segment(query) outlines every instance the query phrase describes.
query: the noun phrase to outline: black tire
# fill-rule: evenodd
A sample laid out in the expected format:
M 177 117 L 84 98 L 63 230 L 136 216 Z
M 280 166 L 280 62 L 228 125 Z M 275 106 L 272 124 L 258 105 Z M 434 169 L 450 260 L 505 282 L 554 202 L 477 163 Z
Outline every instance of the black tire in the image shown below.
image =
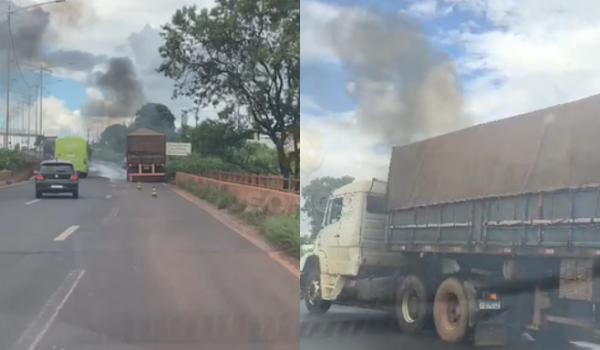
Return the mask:
M 414 275 L 408 275 L 401 283 L 396 294 L 396 303 L 395 310 L 400 330 L 405 333 L 413 335 L 419 334 L 425 327 L 432 314 L 432 309 L 428 291 L 421 279 Z
M 321 298 L 320 277 L 320 269 L 316 266 L 312 266 L 308 272 L 306 283 L 307 283 L 307 289 L 306 294 L 304 299 L 306 307 L 310 315 L 321 315 L 325 314 L 329 310 L 331 306 L 331 302 Z
M 78 191 L 79 190 L 75 191 L 72 193 L 72 197 L 75 199 L 79 198 L 79 194 Z
M 469 311 L 468 298 L 463 283 L 455 278 L 448 278 L 440 284 L 435 295 L 433 313 L 436 331 L 440 338 L 444 341 L 450 343 L 459 343 L 465 340 L 468 332 L 469 324 Z
M 36 199 L 41 199 L 43 195 L 43 193 L 39 191 L 36 190 L 36 194 L 35 195 Z

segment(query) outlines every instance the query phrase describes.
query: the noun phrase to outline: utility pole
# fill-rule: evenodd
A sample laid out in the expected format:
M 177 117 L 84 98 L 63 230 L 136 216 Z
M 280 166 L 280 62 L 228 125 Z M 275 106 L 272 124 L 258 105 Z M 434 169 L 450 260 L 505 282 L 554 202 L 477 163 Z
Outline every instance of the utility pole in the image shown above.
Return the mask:
M 31 94 L 28 94 L 28 107 L 27 126 L 27 135 L 28 133 L 27 140 L 27 146 L 28 150 L 30 148 L 31 140 L 31 127 L 32 107 L 32 98 Z
M 6 81 L 6 92 L 5 115 L 5 123 L 4 146 L 5 150 L 9 148 L 8 144 L 10 121 L 9 123 L 10 101 L 10 85 L 11 79 L 10 75 L 11 67 L 11 58 L 12 42 L 9 38 L 7 48 L 7 54 Z M 11 7 L 9 3 L 8 7 L 7 18 L 7 25 L 8 31 L 10 31 L 11 21 Z
M 40 128 L 40 135 L 44 135 L 43 128 L 43 81 L 44 71 L 49 73 L 50 75 L 52 72 L 52 70 L 46 68 L 42 65 L 39 66 L 40 76 L 40 96 L 39 106 L 40 114 L 39 118 L 40 118 L 39 124 Z

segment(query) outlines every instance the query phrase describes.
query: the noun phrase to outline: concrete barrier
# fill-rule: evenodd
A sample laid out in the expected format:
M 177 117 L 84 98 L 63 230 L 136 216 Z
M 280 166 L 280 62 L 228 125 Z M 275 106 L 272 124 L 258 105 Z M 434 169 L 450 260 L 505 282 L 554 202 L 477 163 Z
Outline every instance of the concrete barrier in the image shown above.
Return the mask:
M 300 195 L 296 193 L 286 192 L 234 183 L 231 183 L 218 180 L 185 173 L 177 172 L 175 180 L 178 185 L 188 182 L 192 182 L 200 185 L 209 186 L 215 188 L 223 188 L 228 190 L 231 194 L 235 195 L 240 202 L 251 208 L 261 208 L 267 211 L 267 213 L 277 215 L 294 213 L 299 209 L 300 203 Z
M 0 185 L 2 185 L 24 181 L 28 180 L 33 174 L 34 170 L 36 170 L 39 164 L 38 162 L 28 162 L 25 167 L 19 170 L 12 171 L 0 170 Z

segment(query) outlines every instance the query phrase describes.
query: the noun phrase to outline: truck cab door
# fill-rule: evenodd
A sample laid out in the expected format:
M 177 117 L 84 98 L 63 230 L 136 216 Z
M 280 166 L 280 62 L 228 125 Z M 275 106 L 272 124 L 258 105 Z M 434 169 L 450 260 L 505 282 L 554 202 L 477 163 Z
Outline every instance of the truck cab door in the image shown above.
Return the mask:
M 325 217 L 324 215 L 323 225 L 320 233 L 319 234 L 319 243 L 320 247 L 327 259 L 327 264 L 326 264 L 328 271 L 322 271 L 323 273 L 334 274 L 339 273 L 342 262 L 340 260 L 339 248 L 342 224 L 343 198 L 339 197 L 340 198 L 331 198 L 328 202 Z

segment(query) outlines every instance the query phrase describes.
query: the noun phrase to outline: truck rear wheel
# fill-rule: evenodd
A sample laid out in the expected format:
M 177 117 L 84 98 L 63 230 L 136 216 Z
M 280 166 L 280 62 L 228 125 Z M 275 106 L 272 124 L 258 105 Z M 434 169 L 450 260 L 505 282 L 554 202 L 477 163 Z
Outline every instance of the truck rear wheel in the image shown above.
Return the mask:
M 416 275 L 408 275 L 402 282 L 397 290 L 396 299 L 396 314 L 399 325 L 401 331 L 410 334 L 419 334 L 423 329 L 427 320 L 431 315 L 431 310 L 429 303 L 427 290 L 424 283 Z
M 441 283 L 437 290 L 434 300 L 434 307 L 433 312 L 435 325 L 437 333 L 442 340 L 451 343 L 458 343 L 464 340 L 468 332 L 469 320 L 469 310 L 467 293 L 463 284 L 457 278 L 448 278 Z

